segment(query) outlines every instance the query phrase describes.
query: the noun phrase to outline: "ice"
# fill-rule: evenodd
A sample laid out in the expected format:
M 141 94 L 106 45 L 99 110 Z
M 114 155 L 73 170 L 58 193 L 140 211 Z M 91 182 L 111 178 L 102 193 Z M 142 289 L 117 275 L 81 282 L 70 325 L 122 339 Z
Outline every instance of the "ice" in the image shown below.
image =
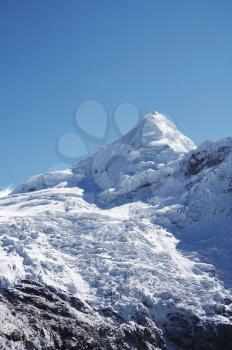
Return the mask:
M 29 179 L 7 196 L 0 198 L 0 280 L 1 286 L 11 286 L 24 278 L 42 282 L 73 294 L 89 303 L 95 310 L 110 307 L 128 320 L 139 311 L 152 314 L 158 322 L 162 322 L 166 314 L 177 307 L 189 311 L 203 319 L 212 318 L 221 319 L 221 315 L 215 314 L 215 307 L 222 304 L 227 297 L 231 297 L 232 278 L 231 271 L 231 221 L 232 206 L 231 202 L 232 184 L 231 175 L 232 163 L 232 140 L 228 139 L 215 143 L 207 142 L 196 148 L 194 144 L 178 130 L 174 124 L 158 113 L 154 113 L 146 116 L 139 125 L 118 141 L 100 148 L 96 154 L 67 170 L 38 175 Z

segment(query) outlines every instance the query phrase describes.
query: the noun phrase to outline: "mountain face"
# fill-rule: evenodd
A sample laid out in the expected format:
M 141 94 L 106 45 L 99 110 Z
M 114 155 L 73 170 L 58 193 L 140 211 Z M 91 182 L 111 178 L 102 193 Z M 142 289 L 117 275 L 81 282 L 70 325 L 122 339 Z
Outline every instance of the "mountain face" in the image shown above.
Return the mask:
M 158 113 L 148 115 L 132 130 L 118 141 L 100 148 L 96 154 L 67 170 L 39 175 L 31 178 L 0 201 L 0 288 L 0 349 L 47 349 L 51 350 L 64 349 L 169 349 L 193 349 L 198 350 L 231 349 L 232 339 L 232 261 L 232 138 L 216 142 L 206 142 L 197 147 L 167 119 Z
M 132 176 L 141 173 L 146 170 L 155 169 L 166 164 L 172 160 L 175 160 L 181 154 L 183 154 L 195 148 L 195 146 L 191 140 L 185 136 L 166 118 L 156 112 L 148 115 L 132 130 L 119 140 L 113 143 L 105 145 L 98 150 L 95 155 L 81 162 L 68 171 L 44 174 L 37 177 L 33 177 L 16 189 L 15 193 L 31 191 L 55 186 L 63 181 L 67 182 L 68 186 L 79 187 L 84 188 L 86 192 L 98 193 L 105 189 L 108 189 L 120 185 L 122 175 Z

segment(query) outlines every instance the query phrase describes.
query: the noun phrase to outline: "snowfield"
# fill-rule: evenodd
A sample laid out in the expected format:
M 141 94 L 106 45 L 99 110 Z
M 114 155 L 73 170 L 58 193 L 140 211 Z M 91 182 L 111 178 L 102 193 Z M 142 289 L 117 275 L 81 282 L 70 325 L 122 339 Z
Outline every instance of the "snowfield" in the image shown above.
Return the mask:
M 93 156 L 68 170 L 39 175 L 31 178 L 8 195 L 0 198 L 0 290 L 14 290 L 21 281 L 34 282 L 75 297 L 98 315 L 94 319 L 104 320 L 103 310 L 108 310 L 117 317 L 130 328 L 144 332 L 145 322 L 139 322 L 140 317 L 154 323 L 163 335 L 163 343 L 156 340 L 156 345 L 146 340 L 143 345 L 129 345 L 128 349 L 201 349 L 195 340 L 195 347 L 186 343 L 185 326 L 181 320 L 181 334 L 177 340 L 173 334 L 178 334 L 179 319 L 175 320 L 174 326 L 167 326 L 167 322 L 174 322 L 170 315 L 198 320 L 202 324 L 232 326 L 232 266 L 231 262 L 232 244 L 232 142 L 230 138 L 215 143 L 207 142 L 197 147 L 163 116 L 155 112 L 145 117 L 142 122 L 120 140 L 103 147 Z M 9 317 L 8 312 L 1 306 L 1 318 L 9 321 L 8 331 L 0 330 L 0 345 L 14 349 L 26 349 L 25 340 L 11 341 L 5 334 L 18 327 Z M 214 339 L 208 347 L 208 337 L 202 349 L 220 349 Z M 102 349 L 127 349 L 126 345 L 115 346 L 110 340 L 111 347 L 101 346 Z M 51 344 L 47 349 L 63 348 Z M 37 344 L 37 349 L 46 349 L 45 345 Z M 28 333 L 24 338 L 33 336 Z M 80 345 L 74 349 L 83 349 Z M 224 349 L 230 349 L 225 344 Z

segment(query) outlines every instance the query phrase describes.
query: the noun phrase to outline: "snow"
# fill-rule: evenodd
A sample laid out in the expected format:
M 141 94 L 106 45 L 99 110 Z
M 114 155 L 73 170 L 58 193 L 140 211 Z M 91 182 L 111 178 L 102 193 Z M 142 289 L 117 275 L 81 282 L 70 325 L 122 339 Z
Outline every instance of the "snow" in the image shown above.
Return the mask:
M 38 175 L 30 178 L 25 182 L 14 190 L 13 194 L 28 192 L 32 192 L 48 188 L 61 187 L 75 187 L 80 181 L 82 179 L 80 175 L 74 175 L 70 168 L 66 170 L 52 172 Z
M 179 156 L 195 148 L 194 143 L 180 132 L 167 118 L 157 113 L 153 113 L 146 116 L 137 126 L 124 136 L 120 140 L 102 147 L 97 151 L 95 155 L 87 160 L 80 163 L 72 168 L 73 173 L 85 179 L 85 183 L 80 185 L 86 186 L 90 183 L 95 185 L 94 191 L 101 190 L 107 190 L 111 188 L 116 187 L 121 183 L 121 177 L 124 175 L 135 175 L 146 170 L 155 169 L 161 165 L 165 165 L 172 160 L 174 160 Z
M 153 306 L 152 311 L 158 318 L 162 308 L 162 316 L 166 313 L 174 302 L 181 307 L 190 308 L 203 317 L 215 306 L 215 298 L 223 300 L 223 287 L 212 278 L 176 249 L 177 241 L 173 235 L 159 226 L 152 224 L 147 217 L 142 218 L 140 210 L 146 213 L 147 208 L 139 203 L 127 204 L 120 207 L 102 211 L 93 206 L 87 211 L 82 210 L 85 204 L 80 205 L 80 198 L 76 196 L 73 198 L 73 206 L 68 213 L 58 203 L 59 211 L 54 211 L 54 203 L 51 198 L 51 212 L 48 203 L 45 210 L 32 216 L 31 208 L 25 209 L 23 217 L 12 217 L 7 224 L 4 220 L 0 226 L 0 232 L 5 253 L 9 254 L 7 265 L 9 269 L 1 277 L 10 285 L 18 279 L 27 277 L 46 283 L 78 295 L 96 308 L 111 306 L 126 317 L 136 312 L 138 301 L 145 303 L 149 301 Z M 58 189 L 57 196 L 63 202 L 64 191 Z M 50 190 L 40 191 L 39 196 L 50 195 Z M 11 256 L 17 257 L 18 261 L 24 262 L 17 265 Z M 170 295 L 167 299 L 163 300 L 163 295 Z M 14 270 L 13 265 L 18 266 L 18 271 Z M 194 268 L 201 272 L 194 274 Z
M 155 113 L 149 114 L 145 116 L 144 121 L 142 133 L 142 139 L 143 143 L 149 143 L 150 146 L 154 146 L 167 145 L 176 152 L 181 153 L 185 153 L 191 150 L 195 147 L 194 143 L 188 138 L 181 133 L 173 123 L 160 113 L 156 112 Z
M 9 186 L 1 190 L 0 191 L 0 198 L 3 198 L 8 196 L 13 190 L 14 189 L 10 186 Z
M 205 143 L 196 149 L 193 143 L 177 130 L 175 126 L 162 115 L 155 113 L 147 116 L 139 125 L 117 142 L 104 146 L 92 157 L 67 170 L 39 175 L 31 178 L 6 197 L 0 199 L 0 255 L 1 259 L 0 278 L 1 286 L 12 285 L 23 278 L 40 281 L 78 296 L 96 309 L 111 307 L 126 319 L 129 319 L 139 311 L 154 316 L 158 323 L 162 323 L 167 313 L 178 308 L 189 310 L 203 319 L 212 318 L 222 320 L 222 316 L 216 313 L 214 309 L 224 303 L 225 298 L 231 297 L 231 215 L 232 211 L 230 187 L 232 163 L 231 140 L 225 140 L 218 143 Z M 191 176 L 189 168 L 193 164 L 195 173 Z

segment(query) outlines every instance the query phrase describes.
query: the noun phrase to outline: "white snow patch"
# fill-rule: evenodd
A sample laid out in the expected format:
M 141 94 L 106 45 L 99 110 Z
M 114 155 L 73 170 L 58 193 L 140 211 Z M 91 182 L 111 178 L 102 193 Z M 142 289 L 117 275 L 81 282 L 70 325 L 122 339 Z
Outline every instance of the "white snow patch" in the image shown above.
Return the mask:
M 3 198 L 8 196 L 13 191 L 13 187 L 12 186 L 8 186 L 5 188 L 0 190 L 0 198 Z

